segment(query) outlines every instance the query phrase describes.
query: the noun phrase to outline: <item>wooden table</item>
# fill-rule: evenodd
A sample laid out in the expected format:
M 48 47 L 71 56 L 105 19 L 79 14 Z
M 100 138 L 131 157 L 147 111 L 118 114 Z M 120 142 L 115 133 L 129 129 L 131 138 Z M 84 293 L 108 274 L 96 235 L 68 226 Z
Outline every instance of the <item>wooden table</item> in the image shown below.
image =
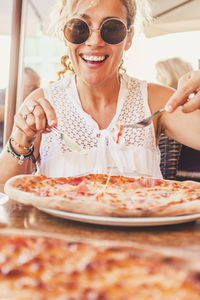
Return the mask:
M 200 261 L 200 220 L 198 221 L 176 225 L 161 226 L 153 227 L 117 227 L 101 225 L 96 225 L 67 220 L 52 216 L 42 212 L 36 208 L 22 205 L 10 199 L 5 205 L 0 205 L 0 227 L 4 232 L 6 228 L 24 229 L 42 233 L 49 233 L 53 236 L 55 233 L 64 235 L 68 240 L 83 241 L 99 241 L 97 242 L 110 241 L 113 243 L 119 242 L 124 244 L 128 244 L 132 243 L 141 245 L 151 249 L 156 248 L 167 249 L 173 252 L 180 253 L 180 255 L 185 255 L 196 261 Z
M 47 233 L 51 235 L 56 234 L 64 235 L 68 240 L 85 241 L 96 241 L 100 242 L 109 241 L 112 243 L 135 244 L 153 249 L 154 248 L 167 249 L 173 252 L 180 253 L 180 255 L 185 255 L 196 261 L 200 260 L 200 219 L 193 222 L 175 225 L 144 227 L 122 227 L 99 225 L 90 224 L 67 220 L 49 215 L 33 207 L 20 204 L 12 200 L 10 200 L 3 205 L 0 205 L 0 229 L 4 231 L 7 229 L 23 229 L 41 233 Z M 0 191 L 3 191 L 3 186 L 0 184 Z
M 188 271 L 189 267 L 191 270 L 191 274 L 196 274 L 197 282 L 197 286 L 199 286 L 200 262 L 200 220 L 193 222 L 176 225 L 145 227 L 122 227 L 88 224 L 55 217 L 45 213 L 34 207 L 23 205 L 13 200 L 9 200 L 4 204 L 0 206 L 0 239 L 2 234 L 19 231 L 24 231 L 31 236 L 32 234 L 47 235 L 51 237 L 56 237 L 60 236 L 70 242 L 87 242 L 97 245 L 111 245 L 109 246 L 124 245 L 133 246 L 137 253 L 139 252 L 143 253 L 143 249 L 148 251 L 147 253 L 151 255 L 150 258 L 164 255 L 165 259 L 173 256 L 184 259 L 176 261 L 181 261 L 181 271 Z M 165 261 L 171 263 L 171 259 Z M 192 299 L 200 299 L 198 297 Z M 194 270 L 198 272 L 193 273 Z M 151 295 L 151 289 L 149 295 Z M 110 299 L 106 297 L 105 299 Z

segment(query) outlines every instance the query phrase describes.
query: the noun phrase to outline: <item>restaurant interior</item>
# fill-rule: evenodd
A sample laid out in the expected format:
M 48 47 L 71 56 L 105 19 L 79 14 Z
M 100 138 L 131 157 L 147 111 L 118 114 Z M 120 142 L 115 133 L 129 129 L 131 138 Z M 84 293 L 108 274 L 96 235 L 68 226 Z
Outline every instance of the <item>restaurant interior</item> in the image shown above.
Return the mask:
M 163 300 L 177 299 L 182 300 L 200 300 L 200 213 L 193 213 L 175 216 L 125 217 L 91 215 L 40 208 L 34 205 L 27 205 L 15 199 L 9 198 L 4 189 L 4 185 L 0 183 L 0 286 L 5 292 L 0 293 L 0 299 L 21 300 L 25 299 L 36 300 L 56 299 L 63 300 L 120 300 L 124 299 Z M 41 87 L 57 79 L 57 73 L 60 68 L 60 57 L 65 48 L 59 39 L 53 36 L 48 26 L 50 13 L 54 0 L 9 0 L 0 2 L 0 40 L 2 47 L 0 51 L 2 70 L 0 86 L 1 91 L 6 88 L 4 117 L 3 144 L 5 146 L 11 134 L 16 112 L 22 103 L 22 88 L 25 78 L 24 67 L 32 68 L 39 75 Z M 175 0 L 171 1 L 155 0 L 149 0 L 149 6 L 151 16 L 148 20 L 144 17 L 142 22 L 137 24 L 135 39 L 133 45 L 127 52 L 124 62 L 128 73 L 134 77 L 141 78 L 148 81 L 159 82 L 156 72 L 156 62 L 178 57 L 189 63 L 192 69 L 200 69 L 200 0 Z M 174 180 L 181 182 L 188 180 L 196 184 L 195 190 L 200 196 L 200 151 L 187 148 L 162 134 L 159 144 L 161 155 L 161 171 L 165 180 Z M 10 267 L 12 259 L 16 254 L 15 250 L 10 249 L 6 246 L 3 237 L 7 237 L 11 241 L 10 236 L 14 236 L 18 253 L 23 252 L 16 260 L 17 267 L 12 267 L 18 270 L 28 256 L 37 256 L 38 261 L 44 259 L 41 253 L 47 251 L 49 259 L 47 268 L 54 270 L 48 274 L 43 269 L 39 273 L 37 264 L 27 266 L 25 273 L 28 278 L 28 267 L 32 270 L 29 279 L 24 280 L 25 275 L 8 275 L 5 270 Z M 35 251 L 31 255 L 31 250 L 23 246 L 21 241 L 31 237 L 36 238 L 35 244 L 40 243 L 40 250 Z M 53 239 L 53 247 L 57 247 L 50 254 L 47 246 L 41 246 L 49 239 Z M 59 248 L 58 240 L 64 241 L 68 247 L 65 254 Z M 98 260 L 89 265 L 88 261 L 95 251 L 99 254 Z M 73 275 L 69 280 L 69 271 L 75 260 L 77 264 Z M 87 263 L 81 260 L 77 263 L 79 251 L 83 251 Z M 125 257 L 130 259 L 141 258 L 140 262 L 133 262 L 129 267 Z M 30 278 L 39 276 L 40 288 L 33 283 Z M 59 257 L 62 274 L 55 267 Z M 79 249 L 79 245 L 90 246 L 88 250 Z M 135 264 L 139 264 L 139 271 L 132 272 Z M 86 276 L 78 277 L 76 272 L 85 272 Z M 52 282 L 58 278 L 57 284 L 52 284 L 49 276 L 54 276 Z M 145 268 L 147 256 L 152 263 Z M 109 249 L 109 261 L 106 256 L 105 249 Z M 43 243 L 37 238 L 47 238 Z M 124 260 L 115 264 L 123 256 Z M 20 286 L 20 277 L 24 284 Z M 34 267 L 37 269 L 37 275 L 35 275 Z M 7 262 L 3 260 L 7 254 Z M 66 282 L 61 280 L 66 276 Z M 170 284 L 166 279 L 171 278 Z M 139 13 L 143 13 L 141 6 Z M 144 278 L 141 284 L 137 283 Z M 47 286 L 43 283 L 48 281 Z

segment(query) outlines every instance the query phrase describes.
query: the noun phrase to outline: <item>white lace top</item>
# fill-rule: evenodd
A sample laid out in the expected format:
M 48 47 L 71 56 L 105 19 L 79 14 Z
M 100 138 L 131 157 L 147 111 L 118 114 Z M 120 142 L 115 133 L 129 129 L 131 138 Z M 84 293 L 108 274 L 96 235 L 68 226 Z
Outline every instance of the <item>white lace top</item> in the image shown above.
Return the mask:
M 123 123 L 131 123 L 136 122 L 149 115 L 150 111 L 147 99 L 147 83 L 130 77 L 126 75 L 122 76 L 120 89 L 116 113 L 108 128 L 100 131 L 98 125 L 90 115 L 83 111 L 76 87 L 75 76 L 68 73 L 66 78 L 49 85 L 44 91 L 45 97 L 50 101 L 56 112 L 58 120 L 58 128 L 61 132 L 65 133 L 87 151 L 87 155 L 80 153 L 73 152 L 69 149 L 64 144 L 54 132 L 43 134 L 41 143 L 40 152 L 41 159 L 40 164 L 40 173 L 54 177 L 83 175 L 89 173 L 111 173 L 113 175 L 136 176 L 147 176 L 162 177 L 160 169 L 160 152 L 156 145 L 154 129 L 153 125 L 143 128 L 134 129 L 128 128 L 124 129 L 122 135 L 119 140 L 119 144 L 116 143 L 113 134 L 113 127 L 116 121 Z

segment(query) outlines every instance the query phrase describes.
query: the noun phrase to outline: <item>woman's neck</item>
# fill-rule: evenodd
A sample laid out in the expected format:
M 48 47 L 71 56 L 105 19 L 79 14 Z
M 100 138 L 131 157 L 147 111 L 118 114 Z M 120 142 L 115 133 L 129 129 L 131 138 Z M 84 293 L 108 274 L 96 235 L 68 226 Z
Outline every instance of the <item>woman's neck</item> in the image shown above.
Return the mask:
M 120 81 L 119 77 L 115 77 L 98 85 L 90 85 L 86 82 L 81 80 L 77 77 L 76 80 L 77 88 L 82 107 L 92 107 L 97 110 L 103 108 L 104 106 L 104 108 L 117 102 L 120 86 Z
M 99 128 L 103 129 L 107 127 L 116 113 L 118 98 L 120 87 L 120 82 L 119 78 L 114 78 L 110 80 L 99 85 L 92 86 L 87 84 L 86 82 L 82 81 L 77 78 L 76 80 L 77 88 L 82 107 L 85 112 L 91 115 L 91 117 L 99 124 Z

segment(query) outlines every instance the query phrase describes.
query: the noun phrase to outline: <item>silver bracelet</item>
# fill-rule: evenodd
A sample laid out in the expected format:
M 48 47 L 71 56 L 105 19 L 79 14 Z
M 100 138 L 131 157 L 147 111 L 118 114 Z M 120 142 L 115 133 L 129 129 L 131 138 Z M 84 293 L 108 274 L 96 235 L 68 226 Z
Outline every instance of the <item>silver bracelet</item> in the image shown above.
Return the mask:
M 32 161 L 35 165 L 36 161 L 36 160 L 33 154 L 34 150 L 34 145 L 27 154 L 20 154 L 16 152 L 13 148 L 11 144 L 11 137 L 8 141 L 7 146 L 7 152 L 13 156 L 14 158 L 18 159 L 18 164 L 21 165 L 22 165 L 25 160 L 32 160 Z

